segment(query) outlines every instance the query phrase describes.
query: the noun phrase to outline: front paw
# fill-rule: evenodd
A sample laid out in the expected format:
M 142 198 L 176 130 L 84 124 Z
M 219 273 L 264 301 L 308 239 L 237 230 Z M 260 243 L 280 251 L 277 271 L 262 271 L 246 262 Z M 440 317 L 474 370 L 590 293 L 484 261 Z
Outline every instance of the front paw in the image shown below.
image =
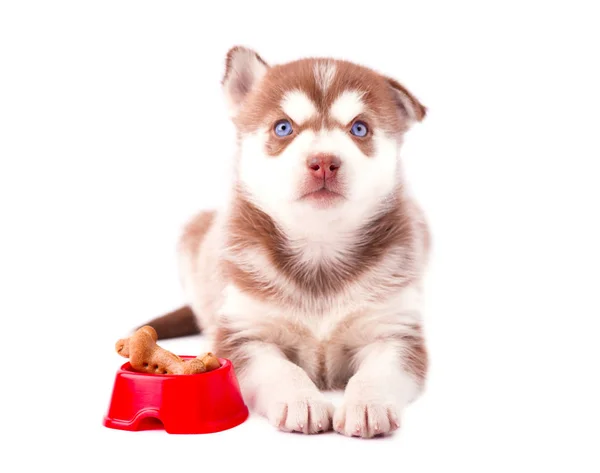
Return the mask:
M 314 392 L 310 391 L 308 392 L 293 392 L 273 402 L 268 409 L 268 418 L 271 423 L 280 429 L 287 432 L 301 432 L 307 434 L 314 434 L 330 430 L 334 407 L 320 391 Z
M 346 393 L 343 404 L 336 409 L 333 420 L 333 424 L 334 428 L 337 432 L 347 436 L 354 436 L 366 438 L 370 438 L 375 436 L 388 434 L 399 428 L 399 413 L 398 409 L 393 401 L 384 398 L 372 397 L 368 397 L 358 394 Z

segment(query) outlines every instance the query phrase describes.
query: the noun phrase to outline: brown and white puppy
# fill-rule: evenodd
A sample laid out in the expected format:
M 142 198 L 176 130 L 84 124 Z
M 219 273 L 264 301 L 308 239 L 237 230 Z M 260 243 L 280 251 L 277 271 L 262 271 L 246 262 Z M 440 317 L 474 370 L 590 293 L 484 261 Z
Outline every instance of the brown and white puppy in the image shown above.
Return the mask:
M 235 163 L 235 178 L 227 204 L 218 212 L 202 212 L 187 225 L 180 242 L 181 279 L 190 305 L 150 322 L 163 338 L 184 335 L 202 329 L 212 343 L 211 350 L 233 361 L 244 396 L 249 405 L 281 430 L 315 433 L 333 428 L 344 435 L 369 437 L 398 429 L 401 412 L 422 391 L 427 369 L 427 357 L 421 326 L 422 278 L 428 251 L 428 232 L 422 213 L 405 189 L 398 155 L 405 131 L 425 116 L 426 108 L 398 82 L 370 69 L 345 61 L 309 58 L 271 67 L 254 51 L 237 46 L 229 51 L 222 85 L 237 130 L 238 148 Z M 320 390 L 345 388 L 343 404 L 336 410 Z M 190 325 L 192 314 L 198 321 Z

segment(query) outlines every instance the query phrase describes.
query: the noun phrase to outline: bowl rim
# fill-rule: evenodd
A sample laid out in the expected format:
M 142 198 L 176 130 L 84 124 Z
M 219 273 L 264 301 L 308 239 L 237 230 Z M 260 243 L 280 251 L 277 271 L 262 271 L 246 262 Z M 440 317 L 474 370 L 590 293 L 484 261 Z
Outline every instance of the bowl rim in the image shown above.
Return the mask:
M 188 378 L 200 376 L 209 376 L 215 373 L 229 368 L 232 364 L 228 359 L 217 357 L 222 365 L 218 368 L 209 372 L 190 374 L 173 374 L 151 373 L 136 371 L 131 368 L 130 361 L 127 361 L 120 366 L 118 371 L 119 373 L 133 376 L 159 378 L 170 379 Z M 192 359 L 197 358 L 197 356 L 185 355 L 176 355 L 183 359 Z

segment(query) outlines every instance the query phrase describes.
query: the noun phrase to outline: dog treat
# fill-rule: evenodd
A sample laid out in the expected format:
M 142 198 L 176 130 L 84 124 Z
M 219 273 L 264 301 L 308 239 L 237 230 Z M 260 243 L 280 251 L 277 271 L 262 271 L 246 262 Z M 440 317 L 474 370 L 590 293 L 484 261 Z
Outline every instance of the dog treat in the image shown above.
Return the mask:
M 206 367 L 206 371 L 211 371 L 220 367 L 220 363 L 218 359 L 213 353 L 209 352 L 205 354 L 198 357 L 204 364 Z
M 115 346 L 117 353 L 125 358 L 129 358 L 131 367 L 135 370 L 152 374 L 196 374 L 214 370 L 220 367 L 219 359 L 209 352 L 190 360 L 185 360 L 157 345 L 158 336 L 155 329 L 150 326 L 144 326 L 139 329 L 130 337 L 126 339 L 120 339 Z

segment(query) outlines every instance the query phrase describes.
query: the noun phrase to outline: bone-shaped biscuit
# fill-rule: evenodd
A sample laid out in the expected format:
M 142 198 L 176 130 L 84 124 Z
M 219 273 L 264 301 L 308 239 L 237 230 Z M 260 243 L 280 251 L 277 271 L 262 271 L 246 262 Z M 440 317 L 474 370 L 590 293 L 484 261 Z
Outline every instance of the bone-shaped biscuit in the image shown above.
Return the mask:
M 132 336 L 126 339 L 120 339 L 115 346 L 117 353 L 130 360 L 130 365 L 134 370 L 153 374 L 196 374 L 214 370 L 220 367 L 219 359 L 209 352 L 190 360 L 185 360 L 157 345 L 158 336 L 154 328 L 150 326 L 142 326 Z

